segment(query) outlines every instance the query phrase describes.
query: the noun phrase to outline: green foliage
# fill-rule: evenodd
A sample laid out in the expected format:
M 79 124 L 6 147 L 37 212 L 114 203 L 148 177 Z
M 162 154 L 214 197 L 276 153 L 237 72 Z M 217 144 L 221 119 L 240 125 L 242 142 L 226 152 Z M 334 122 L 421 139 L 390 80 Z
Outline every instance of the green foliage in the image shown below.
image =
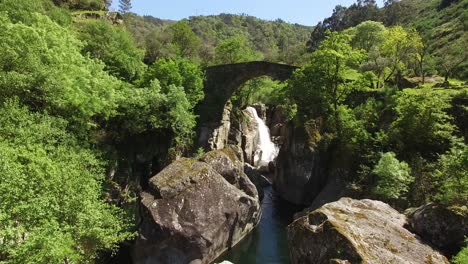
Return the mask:
M 369 53 L 373 48 L 378 47 L 383 43 L 385 38 L 384 33 L 386 29 L 382 22 L 369 21 L 365 21 L 355 27 L 348 30 L 352 37 L 351 45 L 357 49 L 362 49 Z
M 216 63 L 215 51 L 221 42 L 234 37 L 239 37 L 245 39 L 245 45 L 266 60 L 277 62 L 285 62 L 289 64 L 302 64 L 305 51 L 305 44 L 310 28 L 296 24 L 290 24 L 280 20 L 272 21 L 265 21 L 251 16 L 241 15 L 222 14 L 217 16 L 196 16 L 190 17 L 187 21 L 191 29 L 201 41 L 196 53 L 189 56 L 192 57 L 199 57 L 203 65 L 208 65 Z M 177 55 L 176 46 L 172 45 L 172 37 L 173 33 L 170 28 L 173 27 L 174 21 L 166 21 L 151 17 L 139 17 L 129 14 L 125 18 L 125 24 L 135 38 L 140 47 L 146 47 L 146 60 L 150 62 L 160 58 L 173 58 Z
M 10 19 L 13 23 L 22 22 L 26 24 L 32 24 L 36 19 L 34 13 L 38 13 L 49 16 L 50 19 L 61 25 L 69 25 L 71 22 L 71 17 L 69 13 L 65 10 L 57 7 L 49 0 L 9 0 L 5 1 L 0 1 L 0 12 L 7 12 Z
M 451 205 L 455 204 L 460 205 L 464 205 L 468 204 L 468 145 L 461 144 L 451 149 L 448 153 L 442 155 L 438 162 L 437 169 L 435 173 L 435 179 L 440 184 L 439 193 L 437 196 L 437 200 L 445 204 Z
M 316 25 L 307 44 L 308 48 L 312 51 L 318 48 L 320 43 L 325 37 L 326 30 L 336 31 L 339 32 L 350 28 L 355 27 L 365 21 L 371 20 L 377 22 L 382 22 L 386 27 L 402 26 L 406 28 L 415 28 L 422 38 L 424 45 L 423 53 L 419 52 L 419 54 L 424 54 L 423 59 L 429 59 L 419 66 L 415 65 L 413 67 L 417 68 L 417 74 L 423 77 L 422 69 L 427 62 L 429 66 L 436 66 L 440 74 L 449 75 L 453 75 L 461 78 L 466 79 L 468 75 L 468 64 L 464 58 L 467 54 L 462 54 L 462 56 L 452 56 L 456 54 L 460 55 L 460 50 L 458 45 L 452 45 L 458 42 L 465 43 L 468 37 L 466 29 L 468 14 L 466 11 L 468 0 L 448 1 L 451 4 L 444 4 L 445 1 L 437 0 L 385 0 L 383 8 L 378 9 L 372 1 L 365 3 L 359 1 L 349 7 L 336 6 L 332 15 Z M 439 58 L 437 65 L 430 65 L 434 64 L 430 59 L 435 57 Z M 423 70 L 427 73 L 431 73 L 434 67 Z M 392 49 L 400 49 L 400 47 L 392 45 Z M 374 54 L 374 57 L 379 57 Z M 409 40 L 416 40 L 416 38 Z
M 289 90 L 294 101 L 297 102 L 299 110 L 302 115 L 314 117 L 337 112 L 338 105 L 342 103 L 353 88 L 349 81 L 349 74 L 353 72 L 351 67 L 357 67 L 363 58 L 362 52 L 353 49 L 349 43 L 350 39 L 349 35 L 335 32 L 329 32 L 327 36 L 320 46 L 312 55 L 312 59 L 311 63 L 295 73 L 289 82 Z
M 254 53 L 252 49 L 247 46 L 246 40 L 242 37 L 232 37 L 220 42 L 216 49 L 216 62 L 219 64 L 230 64 L 258 60 L 259 56 Z
M 285 88 L 286 84 L 274 81 L 270 78 L 266 77 L 258 77 L 260 78 L 253 79 L 246 82 L 243 86 L 236 90 L 231 98 L 232 103 L 236 107 L 243 108 L 249 105 L 256 103 L 261 103 L 269 105 L 280 105 L 285 103 Z
M 101 63 L 81 55 L 80 50 L 83 44 L 66 29 L 58 25 L 45 16 L 35 13 L 31 18 L 31 23 L 14 23 L 4 14 L 0 14 L 0 49 L 2 53 L 0 60 L 0 68 L 4 70 L 0 71 L 0 101 L 16 96 L 25 104 L 30 106 L 35 110 L 46 110 L 51 114 L 64 117 L 78 130 L 88 129 L 93 126 L 92 118 L 99 116 L 103 120 L 114 114 L 116 93 L 119 88 L 119 82 L 106 74 Z
M 386 75 L 384 79 L 386 82 L 397 73 L 401 73 L 405 71 L 405 66 L 416 56 L 418 47 L 422 45 L 420 35 L 413 29 L 407 30 L 400 26 L 395 26 L 387 29 L 384 33 L 384 41 L 380 48 L 382 56 L 388 58 L 389 63 Z
M 90 54 L 92 57 L 103 61 L 106 65 L 105 69 L 113 75 L 121 79 L 128 81 L 132 81 L 138 78 L 142 73 L 145 67 L 142 61 L 143 60 L 144 52 L 136 47 L 133 40 L 128 32 L 123 27 L 115 26 L 104 20 L 91 20 L 83 23 L 79 26 L 79 33 L 80 38 L 85 44 L 82 50 L 83 54 Z
M 468 263 L 468 246 L 465 246 L 452 260 L 453 263 L 456 264 L 464 264 Z
M 103 163 L 93 153 L 66 131 L 67 122 L 62 119 L 30 112 L 24 107 L 20 107 L 17 101 L 7 100 L 0 109 L 0 153 L 0 211 L 0 263 L 91 263 L 100 250 L 114 250 L 120 242 L 130 237 L 131 234 L 125 231 L 128 226 L 121 211 L 115 207 L 107 204 L 103 201 L 100 185 L 104 178 Z
M 111 0 L 53 0 L 55 4 L 72 9 L 87 10 L 103 10 L 107 8 L 110 3 Z
M 372 170 L 373 174 L 377 177 L 377 181 L 375 186 L 373 190 L 373 193 L 386 199 L 399 199 L 403 195 L 409 190 L 409 185 L 415 180 L 410 174 L 410 168 L 406 162 L 400 162 L 396 157 L 394 152 L 388 152 L 383 154 L 376 166 Z
M 171 43 L 175 48 L 179 56 L 188 58 L 196 56 L 200 46 L 200 40 L 190 27 L 189 22 L 185 20 L 182 20 L 174 24 L 169 27 L 169 31 L 172 37 Z
M 438 153 L 441 154 L 447 151 L 450 147 L 453 138 L 453 134 L 455 127 L 452 123 L 452 118 L 444 111 L 450 107 L 449 101 L 450 97 L 446 94 L 442 94 L 428 89 L 417 90 L 407 89 L 397 93 L 395 100 L 396 102 L 394 109 L 397 115 L 397 119 L 392 123 L 389 132 L 390 140 L 396 151 L 406 158 L 413 156 L 417 153 L 426 159 L 433 160 L 437 158 Z
M 169 86 L 173 85 L 179 87 L 183 87 L 191 106 L 192 110 L 204 96 L 203 88 L 204 74 L 199 66 L 186 59 L 160 59 L 150 66 L 143 79 L 140 85 L 146 86 L 154 79 L 158 79 L 164 91 L 168 90 Z

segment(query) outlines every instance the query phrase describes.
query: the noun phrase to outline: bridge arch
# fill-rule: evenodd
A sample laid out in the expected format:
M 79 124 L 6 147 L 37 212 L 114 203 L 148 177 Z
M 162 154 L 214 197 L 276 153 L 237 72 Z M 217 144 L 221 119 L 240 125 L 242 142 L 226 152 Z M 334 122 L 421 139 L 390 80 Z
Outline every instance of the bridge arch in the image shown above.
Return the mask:
M 201 130 L 206 131 L 201 134 L 209 134 L 222 124 L 223 111 L 224 107 L 234 92 L 246 82 L 252 79 L 263 76 L 268 76 L 275 80 L 284 81 L 290 78 L 292 74 L 298 67 L 289 65 L 260 61 L 221 65 L 206 67 L 205 72 L 206 78 L 204 84 L 204 89 L 205 97 L 198 107 L 197 111 L 200 118 L 199 122 Z M 199 145 L 206 145 L 201 142 L 199 136 Z M 200 136 L 204 138 L 207 136 Z

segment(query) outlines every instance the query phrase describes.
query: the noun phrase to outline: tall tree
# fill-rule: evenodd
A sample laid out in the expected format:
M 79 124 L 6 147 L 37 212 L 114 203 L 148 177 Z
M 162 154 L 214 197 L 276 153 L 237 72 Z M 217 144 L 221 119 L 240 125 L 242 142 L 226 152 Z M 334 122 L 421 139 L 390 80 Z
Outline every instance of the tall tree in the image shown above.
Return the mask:
M 407 30 L 400 26 L 396 26 L 390 28 L 385 31 L 384 36 L 385 40 L 382 45 L 381 50 L 382 55 L 389 59 L 390 63 L 389 67 L 388 72 L 385 77 L 385 81 L 389 81 L 391 77 L 392 77 L 399 73 L 403 72 L 409 60 L 413 59 L 417 53 L 417 48 L 421 45 L 421 38 L 416 30 L 413 29 Z
M 122 13 L 128 13 L 132 8 L 131 0 L 119 0 L 119 11 Z
M 344 101 L 353 87 L 350 83 L 351 79 L 350 73 L 353 72 L 352 67 L 357 67 L 363 58 L 363 53 L 352 48 L 350 44 L 350 36 L 344 33 L 332 32 L 328 31 L 326 37 L 317 50 L 312 55 L 312 60 L 310 64 L 306 66 L 301 70 L 296 72 L 288 83 L 288 88 L 294 101 L 298 104 L 298 109 L 304 116 L 315 117 L 333 114 L 337 121 L 338 109 L 339 105 Z
M 465 44 L 468 39 L 468 34 L 465 34 L 463 38 L 461 38 L 456 41 L 451 42 L 446 45 L 438 51 L 437 58 L 439 69 L 443 74 L 445 83 L 448 84 L 448 79 L 464 61 L 465 62 L 468 57 L 468 53 L 467 53 L 465 48 Z
M 184 57 L 191 57 L 196 56 L 200 47 L 201 43 L 200 39 L 196 35 L 191 28 L 187 20 L 183 20 L 176 23 L 169 28 L 169 30 L 172 36 L 172 43 L 177 52 L 179 56 Z

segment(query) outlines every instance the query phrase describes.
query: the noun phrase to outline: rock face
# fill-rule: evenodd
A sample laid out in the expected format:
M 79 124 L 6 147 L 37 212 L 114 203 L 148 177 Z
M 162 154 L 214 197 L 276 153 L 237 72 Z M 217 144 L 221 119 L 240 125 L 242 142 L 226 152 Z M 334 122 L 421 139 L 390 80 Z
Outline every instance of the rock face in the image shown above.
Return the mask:
M 242 110 L 242 116 L 237 116 L 232 113 L 232 105 L 229 101 L 224 108 L 221 122 L 215 129 L 209 128 L 214 126 L 213 124 L 209 127 L 201 127 L 199 132 L 198 145 L 209 151 L 212 150 L 218 150 L 226 148 L 229 145 L 236 146 L 238 154 L 242 156 L 242 160 L 253 165 L 255 152 L 258 141 L 258 125 L 253 116 L 246 110 Z
M 220 121 L 220 124 L 215 127 L 215 125 L 205 126 L 200 128 L 198 141 L 198 145 L 206 150 L 214 150 L 221 149 L 225 148 L 228 142 L 229 132 L 231 128 L 231 120 L 230 122 L 231 116 L 232 106 L 230 102 L 228 102 L 223 109 L 222 118 Z
M 210 263 L 227 249 L 232 247 L 254 228 L 257 224 L 261 215 L 257 192 L 254 186 L 242 171 L 242 163 L 237 160 L 234 152 L 226 150 L 220 150 L 207 153 L 203 158 L 204 162 L 191 159 L 181 159 L 171 164 L 158 174 L 150 179 L 148 191 L 141 194 L 141 208 L 142 220 L 139 230 L 139 236 L 135 244 L 134 257 L 134 262 L 138 264 L 201 264 Z
M 408 216 L 408 229 L 420 236 L 424 240 L 439 248 L 445 255 L 450 256 L 456 254 L 464 244 L 464 238 L 468 236 L 468 215 L 463 216 L 452 211 L 442 206 L 434 204 L 428 204 L 417 209 Z
M 323 163 L 323 156 L 316 150 L 310 147 L 308 143 L 308 134 L 302 129 L 289 126 L 286 134 L 281 137 L 286 141 L 282 145 L 277 159 L 274 178 L 274 182 L 275 188 L 283 199 L 295 204 L 304 205 L 310 205 L 313 200 L 319 193 L 326 184 L 327 177 Z
M 259 139 L 258 128 L 258 124 L 254 117 L 249 111 L 245 110 L 242 111 L 244 118 L 247 117 L 247 120 L 239 120 L 240 128 L 240 133 L 242 137 L 242 141 L 240 142 L 244 157 L 245 162 L 254 165 L 254 157 L 257 146 Z
M 329 203 L 314 211 L 310 212 L 305 216 L 298 219 L 288 226 L 288 241 L 291 259 L 293 264 L 303 264 L 312 263 L 316 264 L 327 263 L 403 263 L 411 264 L 424 263 L 430 264 L 435 263 L 441 264 L 449 263 L 446 258 L 418 240 L 415 235 L 411 233 L 403 227 L 406 221 L 404 216 L 386 204 L 378 201 L 368 200 L 355 200 L 348 198 L 343 198 L 336 202 Z
M 244 172 L 255 186 L 257 189 L 259 196 L 260 200 L 263 200 L 264 194 L 263 188 L 264 188 L 273 184 L 255 168 L 249 164 L 246 163 L 244 166 Z

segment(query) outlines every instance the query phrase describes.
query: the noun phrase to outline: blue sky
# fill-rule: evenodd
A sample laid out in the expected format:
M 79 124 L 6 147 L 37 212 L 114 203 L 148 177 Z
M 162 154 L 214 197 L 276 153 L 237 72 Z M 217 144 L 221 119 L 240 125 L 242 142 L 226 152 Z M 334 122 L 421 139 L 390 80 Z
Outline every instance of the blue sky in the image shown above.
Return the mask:
M 201 15 L 214 15 L 222 13 L 226 13 L 239 14 L 243 13 L 255 16 L 263 19 L 272 20 L 279 18 L 288 22 L 306 25 L 314 25 L 318 22 L 331 15 L 334 7 L 339 4 L 348 6 L 355 2 L 355 0 L 169 0 L 132 0 L 133 7 L 132 11 L 141 15 L 149 15 L 160 18 L 165 19 L 179 20 L 190 16 Z M 117 10 L 118 0 L 113 0 L 113 8 Z M 382 0 L 377 0 L 378 4 L 382 6 Z

